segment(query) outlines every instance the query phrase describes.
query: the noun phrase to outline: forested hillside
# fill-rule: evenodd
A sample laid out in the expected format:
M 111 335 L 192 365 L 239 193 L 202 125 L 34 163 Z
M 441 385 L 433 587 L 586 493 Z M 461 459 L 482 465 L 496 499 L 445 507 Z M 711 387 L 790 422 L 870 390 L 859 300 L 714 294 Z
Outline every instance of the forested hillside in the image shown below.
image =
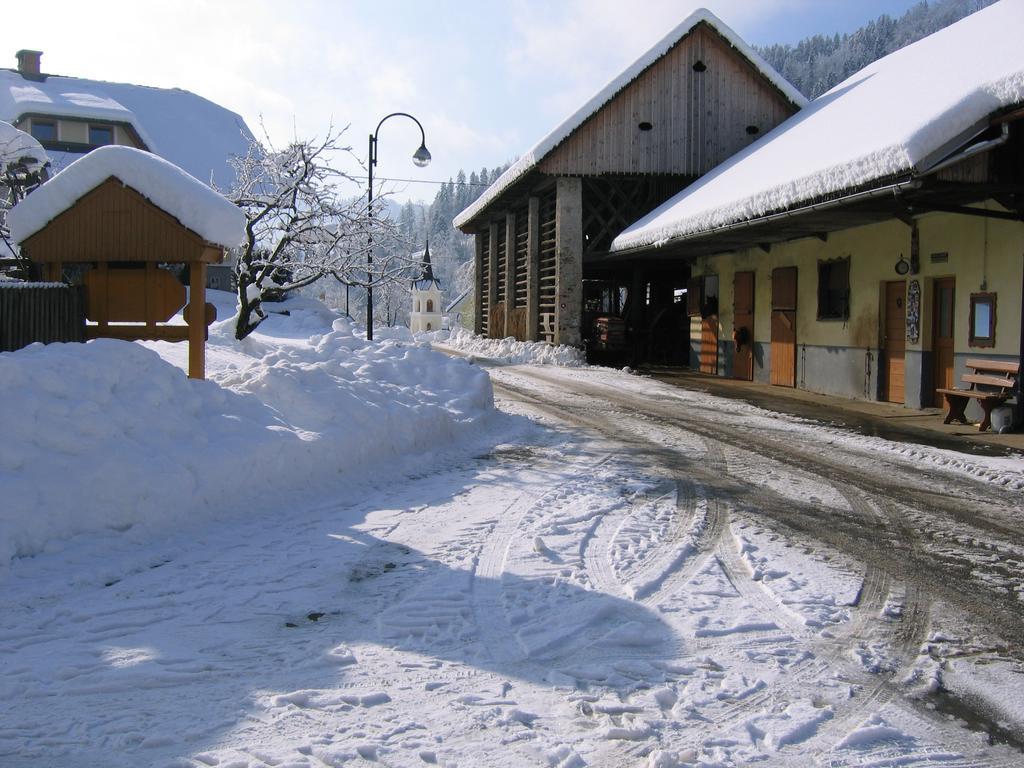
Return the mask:
M 758 52 L 791 83 L 810 99 L 815 98 L 872 62 L 933 33 L 995 2 L 995 0 L 934 0 L 920 2 L 897 19 L 883 15 L 850 34 L 819 34 L 803 39 L 795 45 L 773 45 L 756 48 Z

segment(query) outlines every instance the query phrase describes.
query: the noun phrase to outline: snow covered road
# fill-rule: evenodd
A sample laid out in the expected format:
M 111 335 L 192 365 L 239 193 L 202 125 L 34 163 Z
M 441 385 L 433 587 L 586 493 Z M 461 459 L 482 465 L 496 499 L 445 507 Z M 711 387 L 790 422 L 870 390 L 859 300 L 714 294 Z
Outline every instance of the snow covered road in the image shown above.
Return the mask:
M 483 455 L 439 455 L 420 473 L 245 519 L 203 523 L 158 540 L 88 534 L 12 564 L 5 583 L 0 635 L 0 766 L 484 766 L 867 765 L 1019 766 L 1024 735 L 1022 580 L 1024 469 L 1020 460 L 969 457 L 864 438 L 615 372 L 518 366 L 491 369 L 498 404 L 509 413 L 499 445 Z M 968 730 L 954 714 L 990 731 Z

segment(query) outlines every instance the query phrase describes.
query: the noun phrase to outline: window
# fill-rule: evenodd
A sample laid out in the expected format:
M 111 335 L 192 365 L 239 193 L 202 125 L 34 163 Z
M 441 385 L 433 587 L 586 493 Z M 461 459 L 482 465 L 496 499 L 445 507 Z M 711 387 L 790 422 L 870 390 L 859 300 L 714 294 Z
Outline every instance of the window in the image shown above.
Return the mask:
M 969 342 L 970 346 L 985 347 L 993 347 L 995 343 L 996 313 L 996 293 L 975 293 L 970 295 L 970 335 Z
M 850 290 L 849 285 L 850 257 L 840 259 L 818 262 L 818 308 L 817 319 L 822 320 L 836 319 L 845 320 L 849 319 L 849 302 Z
M 50 120 L 38 120 L 33 118 L 31 122 L 31 135 L 41 142 L 54 141 L 58 141 L 58 135 L 57 122 Z
M 100 146 L 113 144 L 113 127 L 105 125 L 91 125 L 89 127 L 89 143 L 94 146 Z
M 718 314 L 718 304 L 719 292 L 717 275 L 707 275 L 702 277 L 691 278 L 688 282 L 685 294 L 687 306 L 687 314 L 692 317 L 697 316 L 705 318 Z
M 430 313 L 434 312 L 434 303 L 432 299 L 427 299 L 426 304 L 426 313 Z

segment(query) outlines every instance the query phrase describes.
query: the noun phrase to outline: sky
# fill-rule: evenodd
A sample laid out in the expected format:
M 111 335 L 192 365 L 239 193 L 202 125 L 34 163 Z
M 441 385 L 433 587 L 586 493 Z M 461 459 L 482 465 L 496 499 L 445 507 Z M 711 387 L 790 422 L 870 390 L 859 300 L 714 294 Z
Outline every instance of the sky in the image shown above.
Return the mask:
M 411 179 L 378 183 L 398 200 L 434 199 L 437 181 L 510 161 L 526 151 L 699 6 L 707 7 L 751 44 L 792 43 L 813 33 L 847 33 L 883 13 L 900 15 L 919 0 L 538 0 L 393 0 L 383 3 L 366 0 L 168 0 L 164 2 L 105 0 L 101 5 L 53 0 L 42 14 L 29 3 L 18 3 L 0 13 L 11 50 L 0 54 L 0 66 L 16 67 L 15 52 L 23 48 L 43 50 L 43 72 L 190 90 L 241 114 L 253 131 L 280 146 L 294 137 L 321 137 L 333 125 L 357 156 L 347 162 L 348 171 L 363 175 L 369 134 L 392 112 L 409 112 L 422 122 L 433 161 L 427 168 L 416 168 L 410 158 L 421 142 L 417 124 L 404 117 L 389 118 L 379 130 L 377 179 Z

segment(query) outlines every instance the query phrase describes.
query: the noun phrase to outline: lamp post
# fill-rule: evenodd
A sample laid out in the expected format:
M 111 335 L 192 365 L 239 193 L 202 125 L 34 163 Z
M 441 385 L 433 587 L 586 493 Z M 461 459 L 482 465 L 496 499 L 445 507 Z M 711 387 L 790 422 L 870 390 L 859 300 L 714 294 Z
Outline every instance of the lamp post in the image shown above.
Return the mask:
M 385 116 L 379 123 L 375 131 L 369 135 L 368 164 L 368 197 L 369 215 L 372 220 L 373 213 L 373 170 L 377 162 L 377 135 L 383 123 L 391 117 L 400 116 L 406 117 L 414 121 L 421 131 L 421 144 L 412 157 L 413 163 L 419 167 L 425 167 L 431 160 L 431 156 L 425 145 L 425 134 L 422 124 L 410 114 L 402 112 L 396 112 Z M 366 312 L 367 340 L 373 340 L 373 277 L 372 273 L 373 239 L 372 229 L 368 238 L 367 265 L 367 307 Z

